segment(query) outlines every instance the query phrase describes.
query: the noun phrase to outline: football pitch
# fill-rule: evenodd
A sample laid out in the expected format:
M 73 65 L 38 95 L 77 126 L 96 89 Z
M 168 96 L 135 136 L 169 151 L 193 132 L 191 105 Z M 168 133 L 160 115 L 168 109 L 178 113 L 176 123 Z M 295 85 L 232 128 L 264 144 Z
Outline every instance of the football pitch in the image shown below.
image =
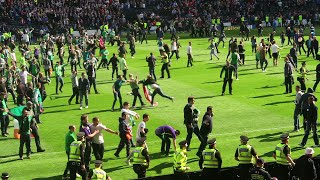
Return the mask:
M 160 154 L 161 141 L 154 133 L 155 129 L 162 125 L 170 125 L 181 131 L 178 142 L 185 139 L 187 134 L 183 121 L 183 109 L 187 102 L 187 96 L 195 96 L 195 105 L 201 112 L 199 120 L 200 125 L 207 106 L 214 106 L 213 130 L 209 137 L 217 137 L 217 148 L 221 153 L 224 167 L 237 165 L 234 156 L 235 151 L 240 142 L 239 136 L 245 134 L 250 138 L 249 142 L 256 150 L 259 156 L 264 158 L 268 163 L 275 160 L 271 157 L 276 145 L 280 141 L 279 136 L 284 132 L 290 132 L 290 142 L 294 160 L 304 154 L 304 148 L 297 147 L 303 136 L 303 131 L 293 132 L 293 117 L 295 93 L 285 94 L 283 69 L 284 65 L 283 57 L 289 52 L 291 46 L 280 47 L 279 29 L 275 39 L 280 48 L 281 55 L 278 67 L 273 67 L 271 58 L 267 57 L 269 63 L 266 73 L 256 68 L 255 54 L 251 52 L 251 41 L 245 41 L 246 64 L 239 67 L 239 81 L 233 80 L 233 95 L 229 95 L 227 88 L 225 96 L 221 96 L 223 80 L 219 77 L 228 52 L 228 41 L 230 37 L 227 32 L 228 38 L 224 49 L 220 43 L 219 50 L 219 62 L 215 57 L 210 61 L 208 38 L 188 39 L 181 39 L 180 57 L 178 61 L 173 57 L 171 61 L 171 78 L 160 79 L 161 61 L 155 39 L 142 44 L 136 43 L 136 49 L 137 53 L 134 59 L 127 55 L 128 72 L 138 76 L 140 80 L 145 79 L 148 73 L 148 69 L 145 57 L 152 51 L 157 57 L 157 65 L 155 69 L 158 81 L 164 93 L 175 98 L 173 102 L 157 95 L 154 100 L 159 103 L 157 107 L 148 106 L 141 108 L 138 101 L 135 110 L 141 117 L 145 113 L 150 114 L 150 120 L 146 125 L 149 130 L 147 137 L 147 143 L 151 159 L 150 166 L 147 172 L 147 176 L 154 176 L 173 173 L 173 156 L 166 157 Z M 55 80 L 53 76 L 51 84 L 46 85 L 48 96 L 44 103 L 45 111 L 41 116 L 42 124 L 38 124 L 42 148 L 47 150 L 43 153 L 33 153 L 30 159 L 18 160 L 19 140 L 13 139 L 13 127 L 9 128 L 10 137 L 0 139 L 0 172 L 8 172 L 13 180 L 61 179 L 67 160 L 64 147 L 65 135 L 68 131 L 68 126 L 74 124 L 79 130 L 81 114 L 89 114 L 90 123 L 93 117 L 99 117 L 101 122 L 107 127 L 118 131 L 118 119 L 120 115 L 120 110 L 112 112 L 111 107 L 113 101 L 111 71 L 103 68 L 97 71 L 97 89 L 101 94 L 89 94 L 89 108 L 80 110 L 77 104 L 68 105 L 68 100 L 72 93 L 70 78 L 70 66 L 67 66 L 63 93 L 55 95 Z M 105 151 L 103 168 L 112 179 L 133 179 L 137 177 L 131 167 L 125 164 L 125 149 L 120 154 L 120 159 L 113 155 L 118 145 L 120 137 L 103 131 L 105 142 Z M 197 152 L 200 142 L 194 134 L 191 144 L 192 151 L 188 152 L 188 164 L 193 172 L 199 170 Z M 303 53 L 299 58 L 298 69 L 305 60 L 310 71 L 308 77 L 307 88 L 313 86 L 315 78 L 315 68 L 319 61 L 309 58 Z M 194 66 L 187 68 L 187 57 L 186 50 L 189 41 L 192 41 Z M 133 96 L 126 94 L 132 90 L 127 82 L 121 89 L 123 100 L 132 103 Z M 117 47 L 107 46 L 111 57 L 112 53 L 117 53 Z M 311 134 L 306 146 L 314 145 Z M 37 152 L 33 138 L 31 144 L 32 151 Z M 170 45 L 170 38 L 168 34 L 163 41 Z M 9 107 L 14 107 L 11 96 L 9 94 Z M 295 85 L 299 84 L 296 80 L 298 73 L 294 72 Z M 136 136 L 136 125 L 133 129 L 133 136 Z M 319 150 L 317 147 L 314 154 L 318 155 Z M 97 50 L 96 58 L 101 59 Z M 65 62 L 69 54 L 65 53 Z M 85 70 L 81 69 L 77 77 Z M 59 61 L 56 55 L 54 61 Z M 117 101 L 116 108 L 120 107 Z M 139 118 L 137 123 L 143 119 Z M 20 53 L 16 52 L 19 58 Z M 259 43 L 260 38 L 256 38 Z M 10 125 L 14 125 L 11 120 Z

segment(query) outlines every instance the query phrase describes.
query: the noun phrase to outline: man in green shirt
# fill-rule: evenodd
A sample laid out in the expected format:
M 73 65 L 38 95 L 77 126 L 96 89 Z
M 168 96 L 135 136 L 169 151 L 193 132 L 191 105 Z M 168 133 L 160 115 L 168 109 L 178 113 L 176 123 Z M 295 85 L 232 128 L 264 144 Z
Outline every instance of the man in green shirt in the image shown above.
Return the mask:
M 28 109 L 25 107 L 22 112 L 22 114 L 21 116 L 17 116 L 10 112 L 7 113 L 15 119 L 18 120 L 19 124 L 20 141 L 19 154 L 20 160 L 23 160 L 23 148 L 24 144 L 26 144 L 27 152 L 26 151 L 27 157 L 27 159 L 30 159 L 31 150 L 30 143 L 31 139 L 30 138 L 30 128 L 32 121 L 33 116 L 30 116 L 29 113 Z
M 124 108 L 122 106 L 122 98 L 121 94 L 120 89 L 123 83 L 127 81 L 122 79 L 124 78 L 120 75 L 118 75 L 117 79 L 112 87 L 114 96 L 114 100 L 113 102 L 112 109 L 110 110 L 114 111 L 114 107 L 116 102 L 117 102 L 118 98 L 119 98 L 120 105 L 120 109 Z
M 75 132 L 76 128 L 75 125 L 70 125 L 69 127 L 69 131 L 66 135 L 65 138 L 65 148 L 68 159 L 69 162 L 70 150 L 70 144 L 75 141 L 77 140 L 77 138 Z M 67 174 L 69 170 L 68 163 L 67 164 L 67 165 L 64 171 L 63 177 L 66 178 L 67 176 Z
M 240 80 L 238 78 L 238 63 L 241 64 L 240 57 L 238 53 L 234 51 L 232 51 L 231 58 L 231 65 L 234 67 L 235 71 L 236 80 Z
M 7 134 L 7 130 L 9 123 L 9 118 L 7 114 L 7 105 L 5 99 L 6 94 L 5 92 L 1 92 L 0 95 L 0 112 L 1 110 L 0 114 L 1 128 L 1 132 L 3 137 L 7 137 L 8 133 Z
M 132 94 L 134 97 L 134 99 L 132 105 L 134 109 L 135 107 L 135 106 L 137 98 L 138 97 L 140 101 L 142 107 L 143 106 L 146 104 L 142 101 L 142 97 L 139 91 L 139 87 L 138 85 L 139 81 L 137 75 L 135 79 L 132 74 L 129 74 L 129 78 L 128 82 L 130 83 L 130 86 L 132 90 Z
M 63 78 L 62 75 L 62 68 L 64 68 L 67 64 L 60 65 L 60 62 L 57 62 L 54 69 L 55 69 L 56 83 L 56 94 L 58 94 L 58 86 L 60 82 L 60 84 L 59 90 L 62 94 L 62 88 L 64 84 Z
M 97 69 L 99 69 L 101 65 L 105 68 L 108 63 L 108 57 L 109 53 L 106 47 L 104 47 L 100 52 L 100 53 L 102 57 L 101 62 L 99 64 Z M 108 67 L 107 65 L 107 69 L 110 69 Z

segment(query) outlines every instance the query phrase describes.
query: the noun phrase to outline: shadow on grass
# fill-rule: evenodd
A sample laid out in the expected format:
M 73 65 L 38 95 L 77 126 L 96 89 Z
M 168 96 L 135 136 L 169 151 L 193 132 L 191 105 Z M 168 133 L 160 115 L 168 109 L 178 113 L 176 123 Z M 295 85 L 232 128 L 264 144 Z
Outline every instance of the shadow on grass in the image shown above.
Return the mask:
M 105 172 L 108 173 L 115 171 L 121 170 L 124 169 L 131 168 L 131 166 L 127 165 L 123 165 L 121 166 L 113 167 L 105 169 Z
M 290 100 L 286 100 L 288 101 L 281 101 L 269 103 L 265 104 L 264 106 L 268 105 L 272 105 L 283 104 L 291 103 L 294 101 Z
M 201 84 L 210 84 L 223 82 L 223 80 L 216 80 L 218 81 L 208 82 L 204 82 Z
M 15 139 L 16 138 L 10 138 L 2 137 L 4 138 L 0 138 L 0 141 L 3 141 Z M 0 157 L 1 159 L 1 155 Z
M 274 75 L 283 74 L 283 72 L 275 72 L 271 73 L 267 73 L 266 75 Z
M 275 96 L 279 95 L 283 95 L 283 93 L 278 93 L 280 94 L 269 94 L 257 96 L 251 97 L 252 98 L 262 98 Z
M 257 89 L 264 89 L 275 88 L 280 86 L 282 85 L 267 86 L 269 85 L 258 88 L 254 88 Z
M 65 104 L 61 104 L 52 106 L 44 107 L 46 109 L 59 107 L 68 106 L 67 103 Z M 69 95 L 68 97 L 70 97 Z
M 61 110 L 51 111 L 47 111 L 49 112 L 45 111 L 44 114 L 58 113 L 61 113 L 74 110 L 79 110 L 79 107 L 75 108 L 70 109 L 70 108 Z
M 62 175 L 58 175 L 56 176 L 49 177 L 39 178 L 35 178 L 31 180 L 53 180 L 62 179 Z
M 272 157 L 274 151 L 270 151 L 268 152 L 267 152 L 263 154 L 259 154 L 260 157 Z
M 3 164 L 12 162 L 17 161 L 21 161 L 17 158 L 15 159 L 8 160 L 4 161 L 1 161 L 0 164 Z
M 162 169 L 173 167 L 173 162 L 164 162 L 162 163 L 157 165 L 150 169 L 147 170 L 150 171 L 154 171 L 158 174 L 161 174 L 162 173 Z
M 205 96 L 199 97 L 195 97 L 195 99 L 206 99 L 222 96 L 220 95 L 214 95 L 210 96 Z
M 49 96 L 50 100 L 52 100 L 64 98 L 70 97 L 72 95 L 67 95 L 61 96 L 54 94 L 50 95 Z M 61 106 L 65 106 L 63 105 L 58 105 L 58 107 Z M 51 106 L 54 107 L 56 106 Z
M 297 151 L 304 149 L 306 148 L 304 147 L 293 147 L 295 148 L 291 148 L 291 150 L 292 152 Z
M 18 154 L 14 154 L 12 155 L 6 155 L 0 156 L 0 158 L 5 158 L 14 157 L 18 157 L 20 155 Z
M 258 136 L 251 138 L 254 139 L 260 139 L 259 142 L 270 142 L 279 141 L 280 143 L 280 135 L 285 132 L 274 132 L 276 133 L 271 133 Z M 293 134 L 293 132 L 291 133 L 290 131 L 290 138 L 301 136 L 303 136 L 303 134 Z

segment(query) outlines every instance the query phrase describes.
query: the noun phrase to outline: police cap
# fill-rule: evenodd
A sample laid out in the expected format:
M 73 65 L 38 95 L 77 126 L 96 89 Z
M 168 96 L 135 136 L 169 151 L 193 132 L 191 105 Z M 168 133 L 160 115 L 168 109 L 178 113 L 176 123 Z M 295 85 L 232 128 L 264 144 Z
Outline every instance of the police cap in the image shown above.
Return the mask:
M 77 135 L 78 139 L 80 137 L 84 137 L 85 135 L 85 133 L 84 132 L 81 132 L 77 133 Z
M 264 164 L 265 162 L 262 158 L 258 158 L 256 162 L 258 164 Z
M 95 160 L 94 163 L 98 165 L 102 164 L 104 162 L 100 160 Z
M 1 179 L 2 178 L 9 178 L 9 174 L 6 172 L 2 173 Z
M 206 143 L 210 145 L 216 144 L 216 138 L 213 138 L 211 139 Z
M 289 139 L 289 133 L 283 133 L 285 134 L 280 135 L 280 137 L 282 140 L 287 139 Z
M 244 142 L 250 141 L 249 140 L 249 138 L 247 136 L 243 135 L 241 137 L 240 135 L 240 140 Z
M 181 146 L 188 146 L 187 143 L 187 141 L 185 140 L 183 141 L 182 141 L 178 144 Z

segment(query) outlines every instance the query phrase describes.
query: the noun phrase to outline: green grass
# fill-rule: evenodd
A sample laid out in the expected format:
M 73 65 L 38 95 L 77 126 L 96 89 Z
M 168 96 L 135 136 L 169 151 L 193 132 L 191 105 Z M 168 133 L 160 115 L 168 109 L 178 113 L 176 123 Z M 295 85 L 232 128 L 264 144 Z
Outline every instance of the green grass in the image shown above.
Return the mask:
M 171 79 L 163 79 L 157 80 L 165 94 L 175 97 L 174 103 L 157 95 L 156 100 L 160 106 L 152 108 L 148 107 L 136 110 L 141 115 L 149 112 L 150 120 L 147 124 L 149 131 L 147 142 L 151 159 L 151 164 L 146 176 L 153 176 L 172 173 L 172 157 L 164 157 L 159 155 L 161 139 L 154 135 L 154 131 L 158 126 L 168 124 L 182 131 L 177 141 L 185 139 L 186 131 L 183 121 L 183 108 L 187 102 L 187 97 L 191 95 L 196 97 L 196 106 L 200 109 L 202 116 L 205 111 L 206 107 L 210 105 L 214 107 L 214 115 L 213 131 L 209 137 L 217 137 L 217 148 L 222 152 L 223 167 L 234 166 L 238 164 L 234 159 L 234 153 L 239 143 L 239 136 L 246 133 L 250 138 L 249 142 L 266 161 L 273 161 L 272 152 L 279 141 L 279 135 L 284 132 L 290 132 L 293 128 L 293 116 L 295 93 L 284 95 L 283 58 L 280 58 L 279 67 L 272 67 L 272 62 L 270 58 L 267 72 L 263 73 L 255 68 L 255 58 L 251 51 L 250 41 L 245 42 L 246 50 L 246 66 L 239 66 L 239 81 L 233 81 L 233 95 L 220 96 L 222 84 L 219 74 L 227 54 L 227 48 L 220 47 L 220 60 L 209 61 L 209 54 L 207 38 L 199 39 L 181 39 L 182 48 L 180 50 L 181 59 L 177 61 L 173 58 L 171 69 Z M 70 65 L 64 78 L 65 84 L 62 94 L 55 95 L 55 85 L 54 78 L 52 83 L 46 86 L 49 97 L 44 103 L 45 112 L 41 117 L 43 123 L 39 125 L 42 147 L 46 149 L 46 153 L 34 153 L 29 160 L 18 161 L 18 155 L 19 140 L 11 139 L 14 128 L 10 128 L 10 138 L 0 138 L 0 172 L 9 172 L 12 178 L 16 180 L 37 179 L 60 179 L 66 164 L 67 159 L 64 149 L 64 138 L 68 130 L 68 125 L 73 124 L 78 128 L 81 114 L 85 113 L 89 115 L 90 120 L 95 116 L 99 117 L 102 123 L 112 129 L 117 130 L 120 111 L 110 112 L 113 99 L 111 74 L 110 70 L 102 69 L 98 71 L 97 79 L 99 95 L 93 94 L 89 95 L 89 109 L 80 110 L 78 105 L 67 105 L 67 100 L 71 94 L 70 73 Z M 112 180 L 137 178 L 131 167 L 125 164 L 125 153 L 123 149 L 119 159 L 113 156 L 120 139 L 115 135 L 104 132 L 105 143 L 104 168 Z M 137 56 L 133 59 L 127 58 L 129 73 L 136 75 L 141 79 L 146 77 L 148 70 L 144 57 L 151 52 L 158 53 L 155 40 L 150 40 L 148 45 L 136 44 Z M 303 131 L 291 133 L 290 144 L 292 148 L 292 157 L 297 158 L 303 153 L 303 149 L 297 147 L 303 136 Z M 188 164 L 192 171 L 199 170 L 196 153 L 199 143 L 198 139 L 194 136 L 191 143 L 192 151 L 188 153 L 189 160 Z M 303 55 L 298 59 L 307 61 L 307 67 L 310 71 L 307 87 L 312 87 L 315 79 L 315 68 L 317 61 Z M 193 42 L 194 66 L 190 68 L 186 68 L 187 61 L 186 50 L 188 40 Z M 122 87 L 123 100 L 132 103 L 133 97 L 125 94 L 131 90 L 129 84 Z M 158 57 L 156 73 L 160 78 L 161 63 Z M 289 52 L 290 47 L 286 46 L 281 51 L 282 56 Z M 111 54 L 116 51 L 116 47 L 108 47 Z M 314 145 L 311 136 L 306 146 Z M 32 140 L 32 150 L 36 152 L 34 140 Z M 280 42 L 279 36 L 276 36 L 277 42 Z M 137 130 L 134 126 L 134 136 Z M 169 43 L 168 38 L 164 41 Z

